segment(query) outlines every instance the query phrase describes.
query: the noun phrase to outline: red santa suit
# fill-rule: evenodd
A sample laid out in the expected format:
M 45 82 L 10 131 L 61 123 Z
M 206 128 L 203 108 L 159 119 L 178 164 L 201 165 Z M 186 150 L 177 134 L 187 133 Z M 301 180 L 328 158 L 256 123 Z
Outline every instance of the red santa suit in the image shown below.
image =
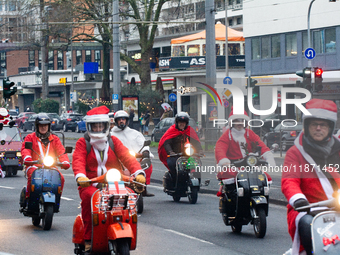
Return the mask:
M 144 147 L 143 146 L 145 141 L 145 137 L 138 131 L 134 129 L 129 128 L 128 126 L 123 129 L 123 130 L 119 128 L 115 125 L 111 130 L 111 135 L 112 135 L 118 138 L 123 144 L 125 146 L 130 150 L 135 151 L 133 152 L 138 153 L 140 151 L 141 154 L 143 151 L 149 151 L 150 154 L 150 158 L 154 158 L 154 156 L 150 151 L 149 145 Z M 146 175 L 146 184 L 149 185 L 153 168 L 152 165 L 149 168 L 144 170 L 144 171 Z M 143 148 L 141 151 L 142 146 Z
M 252 145 L 257 143 L 261 148 L 261 154 L 263 158 L 267 161 L 270 166 L 275 166 L 275 163 L 273 155 L 269 148 L 261 141 L 260 137 L 251 130 L 247 128 L 243 129 L 239 131 L 233 127 L 226 130 L 219 139 L 216 144 L 215 149 L 215 157 L 217 164 L 221 167 L 226 164 L 230 164 L 232 160 L 238 160 L 244 158 L 247 154 L 247 152 L 252 152 Z M 219 172 L 217 176 L 219 180 L 224 180 L 224 184 L 231 184 L 235 182 L 235 178 L 237 174 L 237 170 L 226 168 L 231 171 L 225 171 Z M 232 120 L 239 119 L 250 120 L 245 111 L 244 115 L 234 115 L 232 110 L 228 120 L 230 126 Z M 269 184 L 273 180 L 266 172 Z M 242 147 L 242 145 L 246 145 L 247 151 Z
M 289 203 L 287 206 L 287 214 L 288 230 L 293 240 L 292 255 L 298 255 L 303 249 L 302 245 L 300 245 L 300 238 L 297 227 L 299 221 L 307 212 L 296 212 L 293 207 L 295 201 L 299 199 L 307 199 L 309 203 L 313 203 L 329 199 L 331 199 L 334 191 L 330 182 L 323 172 L 317 165 L 314 160 L 304 149 L 302 144 L 304 132 L 301 132 L 294 142 L 294 146 L 289 149 L 286 154 L 282 172 L 281 187 L 282 191 Z M 336 114 L 337 110 L 335 102 L 331 110 L 326 104 L 328 100 L 312 99 L 306 105 L 306 109 L 308 109 L 312 115 L 310 118 L 332 119 L 336 122 L 337 117 Z M 333 167 L 327 167 L 327 170 L 334 179 L 338 186 L 340 187 L 340 174 Z M 316 103 L 317 108 L 311 108 Z M 321 109 L 323 108 L 328 108 L 330 109 Z M 306 117 L 304 114 L 304 120 Z
M 28 134 L 22 144 L 21 152 L 23 160 L 27 162 L 32 161 L 39 160 L 39 156 L 42 155 L 44 157 L 48 155 L 54 158 L 60 155 L 59 160 L 63 164 L 62 168 L 67 169 L 70 167 L 69 159 L 67 154 L 65 154 L 65 149 L 60 140 L 56 135 L 52 134 L 48 136 L 49 143 L 46 145 L 44 145 L 39 137 L 38 138 L 35 132 L 34 133 Z M 27 181 L 26 197 L 28 197 L 30 192 L 31 178 L 32 173 L 38 166 L 30 166 L 26 169 Z M 60 173 L 61 179 L 61 189 L 63 189 L 64 184 L 65 180 L 61 172 L 57 168 L 56 170 Z M 25 142 L 32 142 L 32 150 L 29 149 L 25 149 Z M 32 151 L 40 153 L 38 155 Z
M 191 139 L 195 139 L 199 144 L 200 142 L 199 138 L 193 128 L 189 126 L 185 129 L 182 131 L 176 128 L 176 124 L 173 124 L 165 133 L 162 137 L 159 143 L 158 150 L 159 158 L 164 165 L 169 169 L 167 162 L 167 153 L 165 149 L 164 148 L 164 142 L 169 139 L 171 139 L 178 136 L 184 135 L 190 137 Z M 195 148 L 196 150 L 199 148 Z
M 72 163 L 75 179 L 79 177 L 88 177 L 89 179 L 97 177 L 102 175 L 112 168 L 116 168 L 123 174 L 122 164 L 128 169 L 133 176 L 144 173 L 135 157 L 130 154 L 128 148 L 125 147 L 119 139 L 114 136 L 108 137 L 106 133 L 103 150 L 99 151 L 96 147 L 96 143 L 91 147 L 91 151 L 87 153 L 85 138 L 81 138 L 77 141 L 73 156 L 73 165 Z M 90 240 L 91 238 L 92 227 L 91 222 L 91 198 L 93 194 L 97 189 L 95 184 L 92 185 L 84 188 L 80 187 L 78 188 L 80 197 L 82 201 L 81 203 L 82 209 L 82 217 L 84 224 L 85 231 L 84 240 Z M 109 125 L 108 108 L 104 106 L 100 107 L 97 107 L 89 111 L 86 117 L 86 121 L 89 121 L 98 117 L 98 115 L 102 115 L 102 119 Z M 114 146 L 114 152 L 110 147 L 106 139 L 112 139 Z M 109 127 L 108 128 L 107 132 L 108 134 Z
M 3 123 L 5 125 L 9 124 L 10 120 L 11 122 L 10 116 L 6 108 L 0 108 L 0 123 Z

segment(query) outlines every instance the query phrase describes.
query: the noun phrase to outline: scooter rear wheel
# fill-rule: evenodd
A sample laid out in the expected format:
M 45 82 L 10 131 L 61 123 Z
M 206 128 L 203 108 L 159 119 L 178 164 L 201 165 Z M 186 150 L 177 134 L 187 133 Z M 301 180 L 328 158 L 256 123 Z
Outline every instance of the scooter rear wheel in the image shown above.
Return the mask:
M 266 232 L 266 217 L 265 210 L 262 208 L 258 208 L 257 213 L 258 214 L 258 218 L 256 219 L 254 219 L 254 230 L 256 237 L 261 238 L 262 238 L 265 236 Z
M 173 199 L 175 202 L 179 202 L 181 198 L 181 196 L 177 195 L 173 195 Z
M 42 226 L 44 230 L 50 230 L 50 229 L 52 225 L 53 215 L 54 211 L 53 204 L 46 204 L 45 207 L 45 215 L 42 220 Z

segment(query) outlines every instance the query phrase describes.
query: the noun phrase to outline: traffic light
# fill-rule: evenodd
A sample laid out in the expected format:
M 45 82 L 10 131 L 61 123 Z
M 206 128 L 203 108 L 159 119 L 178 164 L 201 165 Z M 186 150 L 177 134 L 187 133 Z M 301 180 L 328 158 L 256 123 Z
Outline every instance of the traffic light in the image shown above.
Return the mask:
M 17 92 L 17 88 L 16 87 L 14 88 L 10 88 L 16 84 L 14 82 L 10 82 L 8 78 L 7 79 L 6 81 L 4 78 L 3 83 L 3 97 L 5 100 L 8 99 Z
M 296 74 L 297 75 L 303 78 L 302 86 L 307 89 L 310 90 L 312 89 L 311 78 L 311 74 L 312 72 L 310 67 L 307 67 L 305 68 L 301 71 L 297 71 Z
M 315 91 L 318 92 L 322 91 L 323 90 L 322 79 L 323 81 L 322 75 L 323 73 L 323 69 L 321 68 L 316 67 L 314 68 L 315 80 Z
M 255 88 L 255 85 L 259 82 L 257 80 L 250 78 L 250 87 Z

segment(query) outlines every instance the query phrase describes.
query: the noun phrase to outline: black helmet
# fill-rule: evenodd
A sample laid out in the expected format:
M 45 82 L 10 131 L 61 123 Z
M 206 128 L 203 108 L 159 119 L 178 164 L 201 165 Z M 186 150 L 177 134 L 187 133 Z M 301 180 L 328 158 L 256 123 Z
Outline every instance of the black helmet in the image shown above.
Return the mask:
M 186 122 L 186 125 L 184 129 L 186 129 L 189 123 L 189 119 L 190 117 L 187 113 L 183 112 L 178 113 L 175 117 L 175 123 L 177 130 L 178 128 L 178 122 L 181 121 Z
M 51 122 L 51 120 L 47 114 L 43 113 L 39 113 L 36 118 L 35 121 L 35 128 L 36 132 L 40 133 L 39 132 L 38 125 L 43 125 L 48 124 L 48 133 L 50 132 Z

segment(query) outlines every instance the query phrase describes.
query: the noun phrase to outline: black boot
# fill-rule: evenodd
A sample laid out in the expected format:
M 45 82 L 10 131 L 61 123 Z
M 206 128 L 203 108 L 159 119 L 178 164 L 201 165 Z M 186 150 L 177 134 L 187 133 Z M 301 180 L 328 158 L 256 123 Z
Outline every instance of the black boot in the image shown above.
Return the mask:
M 142 194 L 143 194 L 144 197 L 151 197 L 156 196 L 152 193 L 150 193 L 147 191 L 147 187 L 146 185 L 145 189 Z

